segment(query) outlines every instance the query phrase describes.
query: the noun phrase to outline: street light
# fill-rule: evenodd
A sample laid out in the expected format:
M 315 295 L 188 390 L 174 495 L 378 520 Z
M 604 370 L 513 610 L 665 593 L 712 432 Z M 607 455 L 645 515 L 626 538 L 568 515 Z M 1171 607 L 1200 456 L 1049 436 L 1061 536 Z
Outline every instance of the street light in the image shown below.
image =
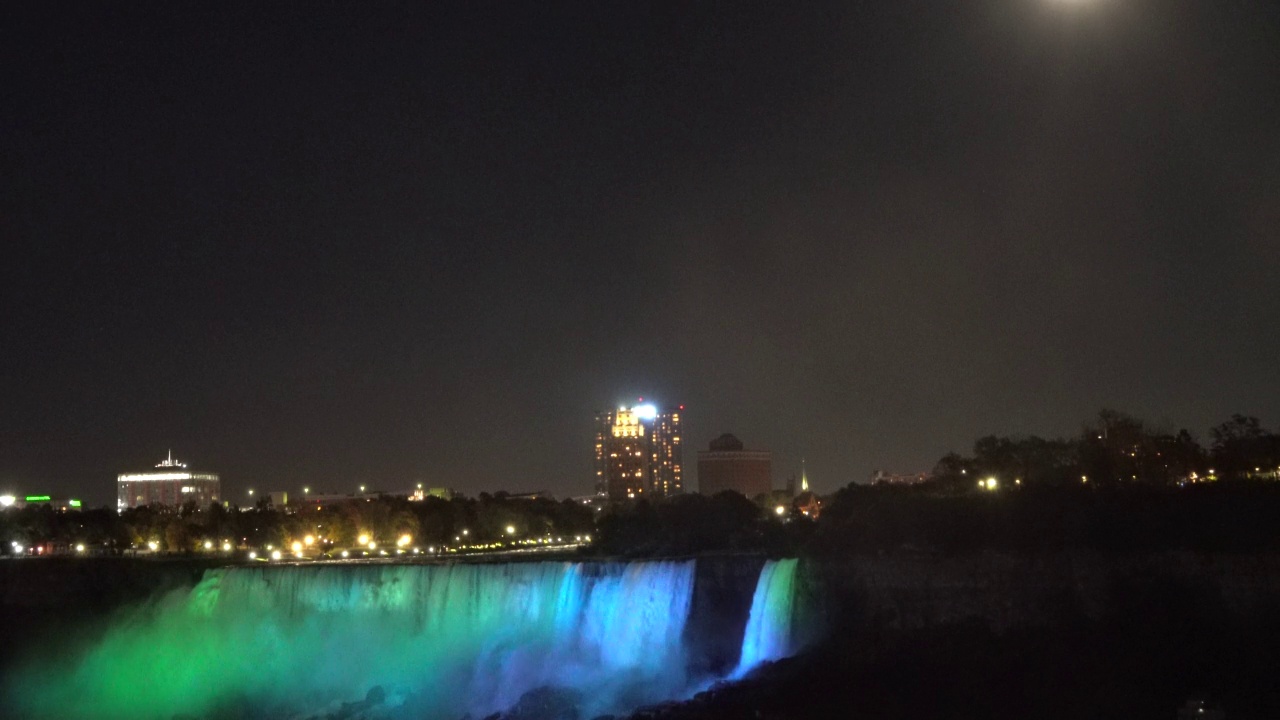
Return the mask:
M 511 525 L 508 525 L 505 529 L 507 534 L 512 535 L 514 535 L 516 531 L 515 527 Z

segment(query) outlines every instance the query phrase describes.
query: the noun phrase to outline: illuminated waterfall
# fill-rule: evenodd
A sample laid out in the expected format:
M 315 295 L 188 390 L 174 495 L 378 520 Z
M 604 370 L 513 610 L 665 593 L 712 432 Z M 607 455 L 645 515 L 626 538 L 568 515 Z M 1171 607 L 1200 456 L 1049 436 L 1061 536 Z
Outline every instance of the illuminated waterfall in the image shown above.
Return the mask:
M 741 656 L 737 668 L 731 677 L 741 677 L 761 663 L 786 657 L 794 652 L 793 626 L 795 611 L 795 579 L 798 562 L 795 558 L 776 561 L 767 561 L 761 572 L 754 594 L 749 618 L 743 639 Z
M 554 688 L 572 698 L 582 717 L 628 712 L 641 705 L 689 696 L 709 679 L 690 677 L 683 641 L 693 595 L 695 561 L 688 562 L 262 566 L 211 570 L 194 588 L 178 591 L 115 618 L 106 632 L 55 662 L 30 662 L 4 679 L 4 710 L 29 718 L 154 718 L 228 716 L 255 718 L 344 714 L 343 703 L 361 702 L 375 685 L 386 693 L 376 717 L 433 718 L 483 717 L 512 708 L 528 690 Z M 794 560 L 767 563 L 758 580 L 739 670 L 786 653 Z

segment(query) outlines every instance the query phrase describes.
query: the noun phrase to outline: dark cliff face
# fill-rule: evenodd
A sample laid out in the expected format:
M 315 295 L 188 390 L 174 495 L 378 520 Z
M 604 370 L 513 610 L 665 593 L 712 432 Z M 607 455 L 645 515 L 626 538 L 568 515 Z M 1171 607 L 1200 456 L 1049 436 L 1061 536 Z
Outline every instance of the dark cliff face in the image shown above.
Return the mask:
M 759 557 L 745 556 L 701 557 L 697 562 L 694 588 L 689 617 L 683 638 L 691 676 L 709 675 L 722 676 L 734 668 L 739 659 L 743 634 L 748 621 L 756 584 L 765 561 Z

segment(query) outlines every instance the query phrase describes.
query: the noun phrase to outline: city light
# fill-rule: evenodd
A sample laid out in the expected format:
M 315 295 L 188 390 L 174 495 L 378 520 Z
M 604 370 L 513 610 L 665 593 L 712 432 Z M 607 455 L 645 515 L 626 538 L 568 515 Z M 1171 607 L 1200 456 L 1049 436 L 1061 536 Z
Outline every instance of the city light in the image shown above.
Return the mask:
M 657 408 L 652 404 L 645 404 L 632 408 L 632 412 L 639 418 L 647 420 L 652 420 L 656 418 L 658 414 Z
M 299 541 L 294 541 L 291 545 L 291 550 L 296 554 L 301 552 L 303 548 L 303 544 Z
M 312 535 L 306 535 L 303 540 L 304 544 L 309 547 L 313 545 L 315 541 L 315 537 Z
M 514 535 L 516 531 L 515 527 L 511 525 L 509 525 L 504 529 L 506 529 L 506 533 L 510 535 Z
M 203 548 L 207 550 L 212 549 L 213 545 L 212 541 L 206 540 L 203 544 Z
M 784 505 L 779 505 L 775 508 L 775 512 L 778 516 L 782 516 L 786 514 L 786 509 Z
M 24 551 L 24 547 L 20 543 L 15 542 L 11 543 L 15 553 L 20 554 Z
M 83 553 L 85 550 L 85 546 L 82 544 L 77 544 L 75 547 L 75 551 L 78 553 Z
M 147 547 L 152 551 L 156 551 L 158 548 L 158 542 L 153 540 L 153 541 L 148 542 Z
M 361 533 L 358 537 L 357 543 L 360 545 L 367 545 L 370 541 L 370 536 L 366 533 Z
M 348 558 L 350 553 L 346 550 L 342 550 L 344 551 L 341 551 L 341 557 L 344 558 Z
M 228 541 L 224 541 L 222 545 L 222 549 L 224 552 L 228 552 L 232 550 L 232 544 Z
M 16 497 L 13 495 L 4 495 L 0 497 L 0 507 L 10 507 L 14 505 L 16 501 Z
M 371 550 L 373 550 L 377 548 L 377 543 L 373 541 L 371 541 L 367 543 L 367 547 Z
M 397 546 L 402 548 L 408 546 L 412 541 L 411 535 L 405 534 L 400 537 L 397 541 Z
M 253 551 L 248 552 L 248 557 L 251 561 L 252 560 L 257 558 L 257 553 Z
M 273 550 L 271 553 L 271 560 L 280 560 L 282 557 L 282 553 L 278 550 Z

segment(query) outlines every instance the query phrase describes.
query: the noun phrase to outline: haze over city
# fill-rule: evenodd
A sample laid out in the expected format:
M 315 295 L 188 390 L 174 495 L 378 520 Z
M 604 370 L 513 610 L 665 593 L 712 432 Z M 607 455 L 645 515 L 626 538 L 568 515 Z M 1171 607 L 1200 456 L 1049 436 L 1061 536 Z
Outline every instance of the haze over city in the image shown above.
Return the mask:
M 776 481 L 798 472 L 802 456 L 816 490 L 832 491 L 875 470 L 920 471 L 984 433 L 1072 435 L 1102 406 L 1199 434 L 1237 411 L 1279 424 L 1280 314 L 1280 10 L 1270 3 L 993 1 L 776 6 L 516 5 L 502 7 L 366 5 L 9 4 L 0 9 L 0 268 L 0 379 L 0 489 L 43 489 L 109 505 L 117 473 L 151 467 L 169 451 L 222 474 L 226 495 L 306 484 L 350 492 L 359 481 L 578 495 L 592 492 L 592 413 L 643 398 L 667 407 L 683 403 L 688 453 L 727 431 L 773 454 Z

